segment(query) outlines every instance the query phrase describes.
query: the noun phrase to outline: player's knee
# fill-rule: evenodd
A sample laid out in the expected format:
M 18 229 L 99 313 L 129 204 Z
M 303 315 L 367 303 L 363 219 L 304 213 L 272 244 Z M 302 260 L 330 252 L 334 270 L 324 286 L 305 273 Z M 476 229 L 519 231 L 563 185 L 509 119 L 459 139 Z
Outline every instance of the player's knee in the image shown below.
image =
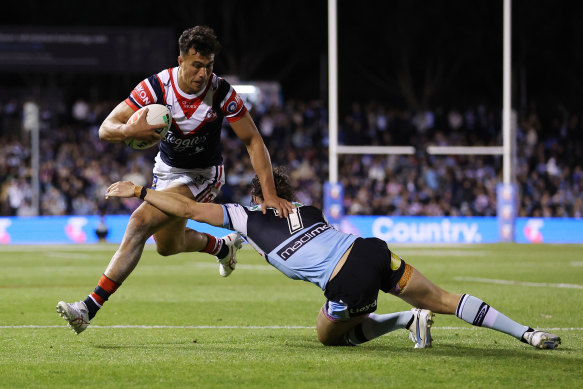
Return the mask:
M 333 338 L 329 336 L 326 334 L 322 334 L 318 333 L 318 340 L 325 346 L 336 346 L 345 345 L 343 341 L 343 337 L 341 338 Z
M 128 223 L 128 227 L 135 233 L 140 234 L 147 234 L 152 220 L 151 216 L 146 212 L 140 209 L 133 212 Z
M 157 253 L 162 256 L 170 256 L 181 252 L 181 250 L 179 250 L 173 245 L 169 245 L 162 242 L 160 242 L 156 241 L 156 245 Z
M 144 243 L 148 239 L 151 234 L 149 224 L 149 218 L 146 216 L 139 213 L 134 213 L 130 218 L 124 236 L 124 240 L 139 243 Z
M 336 346 L 336 344 L 327 339 L 319 339 L 322 345 L 327 346 Z

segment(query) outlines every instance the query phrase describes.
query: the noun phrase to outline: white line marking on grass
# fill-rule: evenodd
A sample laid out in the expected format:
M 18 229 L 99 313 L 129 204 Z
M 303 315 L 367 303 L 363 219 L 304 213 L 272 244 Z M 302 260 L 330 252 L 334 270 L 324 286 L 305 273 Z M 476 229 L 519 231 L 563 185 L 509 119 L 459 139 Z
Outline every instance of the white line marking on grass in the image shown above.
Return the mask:
M 575 262 L 571 262 L 571 265 L 575 267 L 583 267 L 583 261 L 573 261 Z
M 153 325 L 112 325 L 108 326 L 92 325 L 88 328 L 105 329 L 117 328 L 124 329 L 315 329 L 315 326 L 216 326 L 206 325 L 184 326 Z M 63 325 L 52 325 L 48 326 L 38 325 L 18 325 L 16 326 L 0 326 L 0 329 L 15 329 L 22 328 L 20 329 L 29 328 L 33 329 L 54 328 L 68 328 Z
M 443 250 L 436 249 L 430 250 L 411 250 L 409 248 L 402 250 L 396 250 L 395 252 L 403 256 L 427 256 L 450 257 L 466 257 L 485 256 L 489 254 L 484 251 L 465 251 Z
M 28 245 L 0 245 L 0 253 L 5 252 L 41 252 L 50 250 L 55 251 L 71 251 L 75 252 L 82 251 L 115 251 L 119 246 L 119 244 L 68 244 L 70 245 L 62 244 L 49 245 L 41 244 L 32 244 Z M 146 244 L 144 248 L 152 250 L 155 249 L 155 244 Z
M 93 258 L 93 256 L 86 254 L 77 253 L 73 252 L 53 252 L 49 251 L 44 253 L 45 256 L 50 257 L 67 259 L 71 258 L 72 259 L 84 259 Z
M 454 277 L 454 280 L 459 281 L 467 281 L 488 283 L 506 285 L 530 286 L 535 287 L 549 287 L 560 288 L 579 289 L 583 290 L 583 285 L 560 283 L 555 283 L 533 282 L 526 282 L 511 280 L 507 280 L 491 279 L 476 277 Z
M 156 325 L 113 325 L 109 326 L 91 325 L 88 329 L 283 329 L 287 330 L 292 329 L 317 329 L 313 326 L 218 326 L 204 325 L 182 326 Z M 31 329 L 68 328 L 64 325 L 18 325 L 14 326 L 0 326 L 0 329 Z M 442 327 L 436 326 L 432 326 L 431 330 L 474 330 L 480 327 L 469 326 L 455 327 L 448 326 Z M 572 327 L 568 328 L 540 328 L 549 331 L 583 331 L 583 327 Z
M 418 249 L 422 250 L 427 249 L 449 249 L 474 250 L 477 248 L 485 248 L 492 247 L 492 245 L 486 244 L 479 244 L 457 243 L 439 243 L 435 244 L 417 243 L 390 243 L 389 245 L 392 247 L 397 248 Z

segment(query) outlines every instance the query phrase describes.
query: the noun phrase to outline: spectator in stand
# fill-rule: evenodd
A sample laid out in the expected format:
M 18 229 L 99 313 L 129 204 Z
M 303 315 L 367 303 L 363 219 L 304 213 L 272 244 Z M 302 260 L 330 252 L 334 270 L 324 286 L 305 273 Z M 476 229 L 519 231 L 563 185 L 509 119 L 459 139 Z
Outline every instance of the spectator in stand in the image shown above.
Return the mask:
M 339 177 L 345 187 L 346 214 L 363 213 L 390 215 L 407 215 L 411 214 L 455 216 L 460 215 L 494 215 L 496 211 L 496 185 L 501 179 L 502 158 L 483 156 L 373 156 L 343 155 L 339 160 Z M 137 154 L 123 145 L 100 142 L 87 142 L 87 137 L 96 136 L 96 125 L 112 108 L 111 102 L 85 102 L 75 108 L 55 102 L 43 109 L 45 118 L 60 127 L 48 137 L 41 132 L 41 210 L 44 214 L 84 212 L 89 207 L 87 203 L 101 197 L 108 183 L 121 179 L 127 174 L 152 171 L 150 150 L 144 150 Z M 583 127 L 579 115 L 567 113 L 553 121 L 551 129 L 544 127 L 535 111 L 518 115 L 517 181 L 520 193 L 518 216 L 583 217 Z M 500 136 L 499 113 L 484 106 L 450 109 L 436 109 L 421 115 L 388 107 L 378 102 L 353 104 L 342 125 L 350 125 L 349 143 L 359 144 L 402 145 L 411 144 L 423 148 L 428 145 L 498 144 Z M 289 101 L 282 107 L 268 107 L 256 118 L 275 165 L 288 164 L 295 173 L 290 177 L 300 189 L 298 194 L 305 203 L 322 204 L 322 183 L 328 176 L 326 109 L 322 102 Z M 30 150 L 25 140 L 7 126 L 20 125 L 21 102 L 14 100 L 2 105 L 2 125 L 5 130 L 0 145 L 0 209 L 2 215 L 14 214 L 6 195 L 10 177 L 21 177 L 30 187 L 30 174 L 25 167 L 30 165 Z M 228 179 L 220 201 L 244 202 L 248 191 L 246 186 L 253 171 L 238 141 L 227 131 L 223 131 L 223 146 Z M 117 200 L 107 202 L 107 214 L 128 213 L 136 206 Z M 44 203 L 57 203 L 57 211 L 49 209 Z M 369 190 L 368 198 L 359 192 L 362 187 Z M 426 134 L 421 137 L 416 128 L 422 126 Z M 18 208 L 25 207 L 26 197 Z M 368 139 L 366 144 L 359 139 Z

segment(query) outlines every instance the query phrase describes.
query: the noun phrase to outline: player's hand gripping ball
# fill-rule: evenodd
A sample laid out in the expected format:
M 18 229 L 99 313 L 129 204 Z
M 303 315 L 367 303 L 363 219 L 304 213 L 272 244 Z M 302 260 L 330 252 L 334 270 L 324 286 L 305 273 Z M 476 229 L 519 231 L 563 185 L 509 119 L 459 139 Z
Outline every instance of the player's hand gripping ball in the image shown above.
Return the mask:
M 161 124 L 165 124 L 165 127 L 155 130 L 162 136 L 162 140 L 170 129 L 172 122 L 172 118 L 169 110 L 166 106 L 159 104 L 152 104 L 141 108 L 137 111 L 129 118 L 128 123 L 133 123 L 138 120 L 138 118 L 145 108 L 149 109 L 148 110 L 146 119 L 149 124 L 154 125 Z M 126 145 L 133 149 L 140 150 L 149 148 L 159 143 L 160 140 L 156 141 L 139 140 L 137 139 L 131 138 L 125 140 Z

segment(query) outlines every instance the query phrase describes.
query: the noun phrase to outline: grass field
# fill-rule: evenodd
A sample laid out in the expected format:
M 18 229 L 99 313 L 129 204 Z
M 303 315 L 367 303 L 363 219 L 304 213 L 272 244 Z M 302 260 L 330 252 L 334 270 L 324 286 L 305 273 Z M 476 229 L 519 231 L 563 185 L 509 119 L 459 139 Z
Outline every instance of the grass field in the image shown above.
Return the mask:
M 289 280 L 268 265 L 251 248 L 240 251 L 238 269 L 228 278 L 220 278 L 216 264 L 207 255 L 185 254 L 162 258 L 148 245 L 136 270 L 99 313 L 87 330 L 78 336 L 66 327 L 54 308 L 58 300 L 73 301 L 82 299 L 94 288 L 117 246 L 110 245 L 87 246 L 0 246 L 0 388 L 76 387 L 157 388 L 267 387 L 271 388 L 376 387 L 415 388 L 419 387 L 484 388 L 509 387 L 583 388 L 583 247 L 572 245 L 393 246 L 395 251 L 439 285 L 448 290 L 473 294 L 517 321 L 540 329 L 550 329 L 562 337 L 562 345 L 556 350 L 538 350 L 502 333 L 471 326 L 452 316 L 437 315 L 433 329 L 434 346 L 430 349 L 415 350 L 405 331 L 397 331 L 358 347 L 324 347 L 316 340 L 315 317 L 324 300 L 322 290 L 305 282 Z M 380 295 L 378 313 L 410 309 L 406 304 L 389 295 Z

